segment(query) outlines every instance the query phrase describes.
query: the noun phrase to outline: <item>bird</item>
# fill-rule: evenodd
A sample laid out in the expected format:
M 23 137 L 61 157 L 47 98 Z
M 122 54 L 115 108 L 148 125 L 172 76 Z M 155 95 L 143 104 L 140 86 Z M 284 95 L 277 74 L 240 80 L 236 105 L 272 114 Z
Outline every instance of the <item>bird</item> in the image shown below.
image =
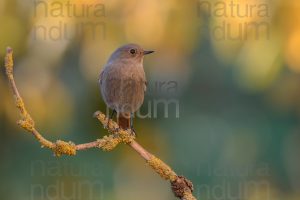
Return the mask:
M 143 63 L 144 56 L 155 52 L 151 50 L 144 50 L 139 44 L 127 44 L 118 48 L 112 53 L 100 74 L 98 80 L 101 94 L 105 103 L 112 111 L 108 118 L 106 129 L 109 125 L 109 121 L 113 118 L 114 114 L 117 114 L 117 120 L 119 127 L 125 130 L 129 129 L 133 135 L 136 135 L 133 125 L 133 114 L 140 108 L 143 103 L 146 90 L 147 84 Z

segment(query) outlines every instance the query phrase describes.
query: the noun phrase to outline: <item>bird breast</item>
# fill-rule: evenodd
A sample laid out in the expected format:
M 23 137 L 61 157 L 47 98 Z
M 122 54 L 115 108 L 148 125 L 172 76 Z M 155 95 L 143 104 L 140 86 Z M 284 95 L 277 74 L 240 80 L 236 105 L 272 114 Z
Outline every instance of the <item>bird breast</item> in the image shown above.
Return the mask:
M 110 108 L 115 110 L 120 113 L 130 113 L 134 112 L 138 110 L 142 104 L 144 100 L 145 84 L 146 84 L 145 73 L 142 65 L 137 65 L 125 63 L 117 64 L 113 63 L 109 63 L 104 69 L 100 76 L 100 88 L 103 98 L 105 102 Z

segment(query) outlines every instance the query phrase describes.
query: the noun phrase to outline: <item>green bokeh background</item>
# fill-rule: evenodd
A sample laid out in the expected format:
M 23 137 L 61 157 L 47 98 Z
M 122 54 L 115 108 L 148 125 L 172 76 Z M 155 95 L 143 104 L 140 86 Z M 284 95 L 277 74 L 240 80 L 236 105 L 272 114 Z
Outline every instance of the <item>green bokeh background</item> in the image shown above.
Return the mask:
M 299 157 L 300 135 L 300 3 L 296 0 L 265 0 L 183 1 L 175 0 L 157 1 L 136 0 L 122 1 L 75 0 L 65 1 L 0 0 L 0 59 L 2 63 L 7 45 L 14 49 L 16 82 L 28 109 L 35 121 L 38 129 L 45 137 L 54 141 L 60 139 L 77 143 L 89 142 L 103 136 L 107 133 L 92 115 L 97 110 L 105 111 L 105 105 L 101 98 L 97 84 L 98 75 L 112 51 L 121 45 L 132 42 L 157 52 L 143 59 L 149 86 L 141 113 L 150 113 L 152 117 L 134 119 L 139 142 L 147 149 L 169 164 L 176 172 L 189 178 L 194 184 L 194 194 L 200 199 L 295 200 L 300 198 L 300 161 Z M 74 157 L 53 157 L 51 151 L 41 148 L 34 138 L 16 125 L 18 115 L 2 64 L 0 78 L 0 193 L 2 199 L 48 199 L 124 200 L 144 199 L 174 199 L 168 183 L 155 174 L 135 152 L 125 145 L 120 145 L 110 153 L 96 149 L 80 152 Z M 180 116 L 176 118 L 176 106 L 170 105 L 167 118 L 164 115 L 164 106 L 158 106 L 156 110 L 153 103 L 158 100 L 173 100 L 178 103 Z M 261 23 L 266 23 L 256 33 L 254 29 L 246 29 L 245 23 Z M 90 26 L 82 26 L 86 23 L 96 27 L 94 36 Z M 227 29 L 220 28 L 224 22 Z

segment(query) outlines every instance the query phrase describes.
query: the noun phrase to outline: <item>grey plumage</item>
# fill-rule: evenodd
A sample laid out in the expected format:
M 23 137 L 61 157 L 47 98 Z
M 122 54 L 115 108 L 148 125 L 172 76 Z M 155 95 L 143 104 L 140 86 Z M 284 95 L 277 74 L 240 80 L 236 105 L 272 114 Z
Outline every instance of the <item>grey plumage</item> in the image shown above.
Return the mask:
M 144 70 L 143 65 L 143 59 L 144 55 L 154 52 L 152 51 L 146 51 L 142 49 L 139 45 L 133 44 L 129 44 L 121 47 L 116 50 L 110 57 L 99 77 L 99 84 L 102 96 L 107 106 L 112 109 L 117 111 L 117 113 L 128 117 L 131 113 L 135 112 L 139 109 L 142 104 L 144 100 L 144 95 L 146 88 L 146 79 Z

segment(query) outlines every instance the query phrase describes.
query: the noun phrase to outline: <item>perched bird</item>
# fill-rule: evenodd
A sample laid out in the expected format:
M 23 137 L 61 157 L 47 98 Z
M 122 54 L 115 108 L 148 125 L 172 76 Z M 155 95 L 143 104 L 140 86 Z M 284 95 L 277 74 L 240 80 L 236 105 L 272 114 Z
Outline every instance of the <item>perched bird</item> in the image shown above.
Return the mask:
M 99 76 L 99 85 L 101 93 L 105 103 L 109 108 L 113 110 L 110 116 L 109 115 L 108 123 L 115 113 L 117 113 L 117 117 L 120 128 L 125 129 L 131 129 L 132 134 L 135 134 L 133 127 L 133 121 L 132 117 L 134 112 L 138 110 L 142 104 L 144 100 L 144 94 L 146 90 L 146 84 L 147 84 L 144 70 L 143 65 L 143 59 L 145 55 L 155 52 L 153 51 L 147 51 L 142 48 L 136 44 L 128 44 L 118 48 L 113 52 Z

